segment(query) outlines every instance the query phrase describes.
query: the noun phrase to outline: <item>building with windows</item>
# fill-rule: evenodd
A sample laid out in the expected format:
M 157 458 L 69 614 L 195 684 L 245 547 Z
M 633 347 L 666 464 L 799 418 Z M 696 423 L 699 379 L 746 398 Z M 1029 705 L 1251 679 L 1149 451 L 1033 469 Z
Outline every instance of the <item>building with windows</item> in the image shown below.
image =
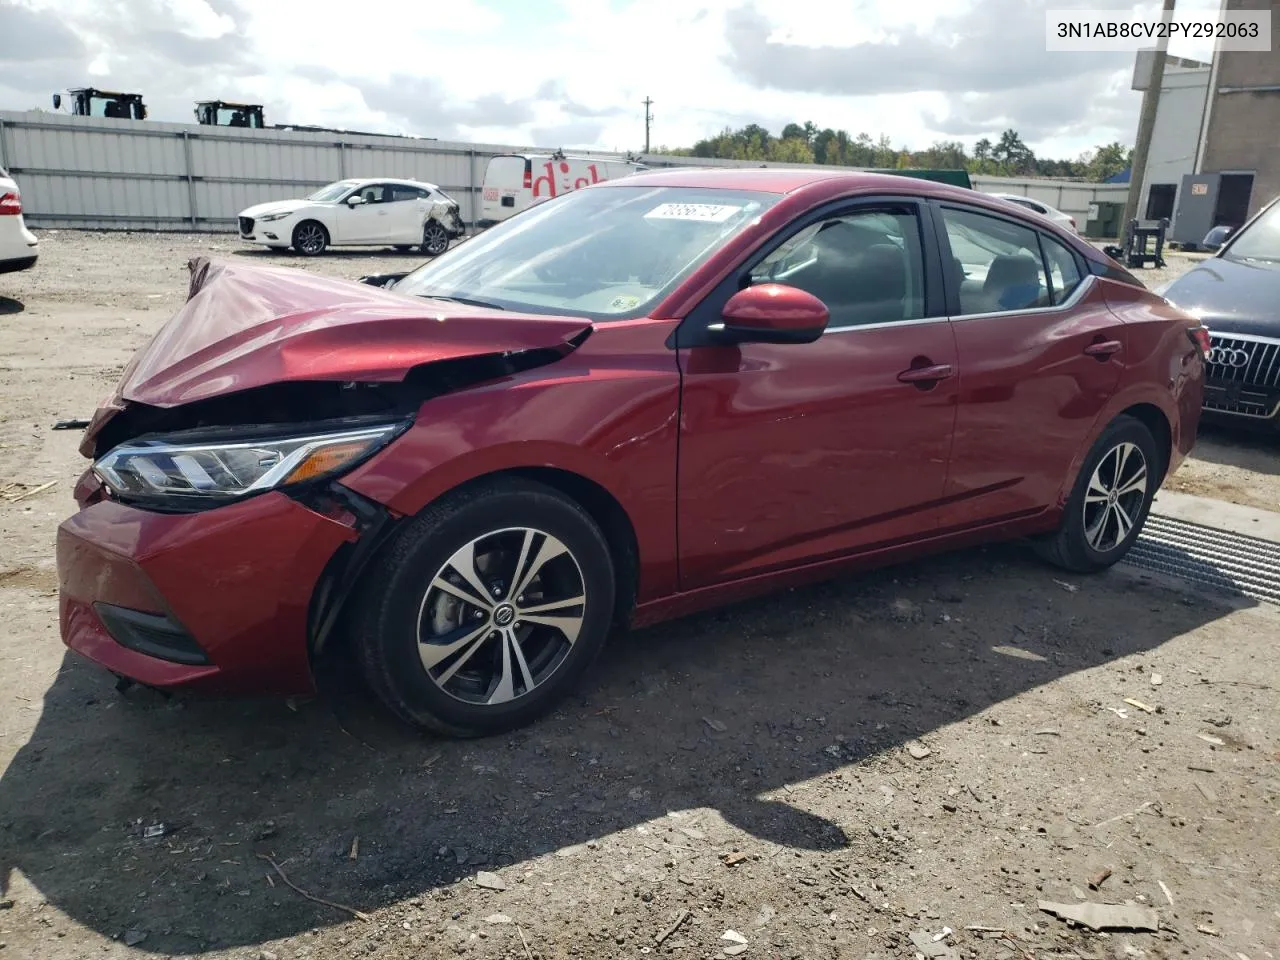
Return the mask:
M 1131 189 L 1141 189 L 1137 210 L 1138 218 L 1155 220 L 1174 217 L 1177 193 L 1184 176 L 1196 172 L 1196 153 L 1204 122 L 1211 68 L 1211 64 L 1169 56 L 1167 60 L 1145 172 L 1139 184 L 1130 177 Z M 1154 53 L 1144 49 L 1136 56 L 1132 89 L 1143 92 L 1144 98 L 1151 95 L 1150 84 Z
M 1280 194 L 1280 150 L 1276 149 L 1276 133 L 1280 128 L 1280 48 L 1279 44 L 1268 52 L 1216 50 L 1209 65 L 1168 56 L 1146 169 L 1131 179 L 1131 189 L 1139 189 L 1138 217 L 1145 219 L 1171 218 L 1171 239 L 1180 243 L 1197 244 L 1212 227 L 1222 225 L 1238 226 Z M 1271 10 L 1273 25 L 1280 26 L 1280 0 L 1223 0 L 1226 10 Z M 1140 51 L 1135 61 L 1133 88 L 1149 96 L 1153 51 Z

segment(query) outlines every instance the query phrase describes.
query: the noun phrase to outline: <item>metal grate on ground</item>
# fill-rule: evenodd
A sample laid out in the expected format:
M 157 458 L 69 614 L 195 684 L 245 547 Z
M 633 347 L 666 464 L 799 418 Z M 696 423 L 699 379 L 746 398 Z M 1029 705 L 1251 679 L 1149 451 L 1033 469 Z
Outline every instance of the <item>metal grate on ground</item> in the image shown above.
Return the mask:
M 1166 516 L 1150 514 L 1142 532 L 1124 562 L 1131 566 L 1173 576 L 1258 600 L 1280 605 L 1280 543 L 1174 519 Z

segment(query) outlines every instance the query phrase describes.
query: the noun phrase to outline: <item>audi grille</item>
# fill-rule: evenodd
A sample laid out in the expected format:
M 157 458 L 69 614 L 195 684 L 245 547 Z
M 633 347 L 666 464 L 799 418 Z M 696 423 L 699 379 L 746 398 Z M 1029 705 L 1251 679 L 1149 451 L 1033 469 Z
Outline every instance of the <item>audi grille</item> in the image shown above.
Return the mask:
M 1242 334 L 1213 333 L 1206 363 L 1206 387 L 1205 406 L 1208 410 L 1252 418 L 1272 418 L 1280 411 L 1280 341 L 1260 338 Z

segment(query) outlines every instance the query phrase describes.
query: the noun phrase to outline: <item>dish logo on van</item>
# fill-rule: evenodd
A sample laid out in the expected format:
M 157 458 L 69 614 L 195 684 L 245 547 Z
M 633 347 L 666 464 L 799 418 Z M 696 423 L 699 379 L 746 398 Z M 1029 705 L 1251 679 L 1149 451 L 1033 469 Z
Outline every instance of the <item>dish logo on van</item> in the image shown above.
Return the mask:
M 586 166 L 585 171 L 588 175 L 570 180 L 571 167 L 568 161 L 553 162 L 549 161 L 542 166 L 545 172 L 532 180 L 531 186 L 533 198 L 549 198 L 557 196 L 559 192 L 566 192 L 582 188 L 606 179 L 601 177 L 595 163 Z M 557 188 L 557 172 L 563 179 Z

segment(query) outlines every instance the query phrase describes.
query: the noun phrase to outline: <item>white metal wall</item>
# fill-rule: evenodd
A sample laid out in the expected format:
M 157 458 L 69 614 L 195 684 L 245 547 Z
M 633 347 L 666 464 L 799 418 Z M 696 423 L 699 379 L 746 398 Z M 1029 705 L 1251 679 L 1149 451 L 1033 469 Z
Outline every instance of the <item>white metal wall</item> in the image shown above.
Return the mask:
M 1203 120 L 1208 88 L 1209 69 L 1172 71 L 1165 76 L 1149 149 L 1147 166 L 1142 184 L 1134 187 L 1142 190 L 1137 209 L 1139 218 L 1146 218 L 1147 199 L 1151 186 L 1157 184 L 1171 184 L 1179 188 L 1183 175 L 1195 173 L 1195 157 Z
M 527 146 L 460 143 L 369 135 L 214 127 L 145 121 L 90 118 L 36 111 L 0 113 L 0 166 L 9 169 L 20 182 L 26 219 L 35 227 L 232 231 L 237 213 L 251 204 L 303 195 L 331 181 L 350 176 L 399 176 L 435 183 L 459 201 L 466 221 L 475 220 L 486 159 L 496 154 L 529 150 Z M 976 189 L 1024 194 L 1039 199 L 1075 216 L 1082 227 L 1089 204 L 1096 199 L 1123 200 L 1128 187 L 1048 180 L 975 177 Z M 653 155 L 643 159 L 652 166 L 792 166 L 796 165 Z

